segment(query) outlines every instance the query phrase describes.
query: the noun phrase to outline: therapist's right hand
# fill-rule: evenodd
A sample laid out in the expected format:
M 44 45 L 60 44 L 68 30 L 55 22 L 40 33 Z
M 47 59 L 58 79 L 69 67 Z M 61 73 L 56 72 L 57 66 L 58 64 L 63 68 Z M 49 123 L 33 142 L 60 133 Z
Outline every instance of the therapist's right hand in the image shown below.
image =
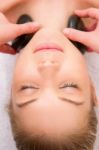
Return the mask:
M 38 23 L 34 22 L 27 23 L 23 24 L 14 24 L 9 21 L 2 12 L 1 14 L 0 12 L 0 45 L 4 44 L 12 40 L 21 35 L 29 33 L 33 33 L 40 29 L 40 25 Z
M 65 28 L 64 31 L 63 31 L 66 37 L 73 41 L 79 42 L 83 44 L 89 48 L 87 49 L 90 53 L 92 51 L 98 53 L 99 53 L 99 9 L 93 8 L 89 8 L 87 9 L 81 10 L 77 10 L 76 9 L 75 14 L 78 16 L 82 18 L 85 18 L 83 17 L 88 18 L 95 19 L 95 23 L 92 28 L 89 32 L 80 31 L 75 29 L 69 28 Z
M 94 7 L 99 8 L 99 0 L 82 0 L 82 1 L 87 3 L 92 7 Z

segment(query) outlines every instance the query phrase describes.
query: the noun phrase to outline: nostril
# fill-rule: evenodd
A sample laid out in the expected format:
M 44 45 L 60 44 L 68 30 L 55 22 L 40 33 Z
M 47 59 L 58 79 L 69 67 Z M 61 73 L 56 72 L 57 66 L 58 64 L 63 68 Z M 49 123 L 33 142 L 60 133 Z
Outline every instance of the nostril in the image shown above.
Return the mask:
M 50 60 L 46 61 L 39 62 L 42 64 L 48 63 L 55 64 L 57 62 L 53 60 L 54 61 L 48 61 Z
M 40 70 L 52 70 L 50 69 L 55 70 L 59 68 L 59 63 L 55 61 L 43 61 L 41 62 L 40 62 L 38 66 Z

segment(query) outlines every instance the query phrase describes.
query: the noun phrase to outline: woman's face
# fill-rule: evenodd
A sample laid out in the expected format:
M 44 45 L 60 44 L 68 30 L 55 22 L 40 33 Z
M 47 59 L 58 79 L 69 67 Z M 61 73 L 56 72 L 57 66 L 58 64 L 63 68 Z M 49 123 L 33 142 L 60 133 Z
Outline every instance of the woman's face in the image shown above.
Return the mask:
M 31 16 L 33 20 L 41 24 L 40 30 L 36 32 L 30 42 L 22 49 L 17 58 L 14 73 L 12 87 L 12 99 L 13 109 L 23 129 L 31 133 L 32 132 L 41 133 L 43 132 L 49 135 L 59 135 L 65 131 L 68 134 L 79 130 L 84 127 L 87 123 L 88 113 L 91 108 L 91 85 L 85 61 L 84 57 L 78 49 L 63 35 L 62 30 L 67 26 L 69 17 L 72 15 L 74 10 L 76 9 L 88 7 L 87 3 L 79 0 L 70 0 L 68 4 L 68 0 L 50 0 L 51 1 L 43 0 L 30 0 L 22 5 L 15 8 L 10 12 L 7 12 L 8 17 L 15 22 L 18 18 L 20 16 L 25 13 Z M 62 50 L 54 50 L 44 49 L 40 51 L 36 51 L 39 45 L 43 44 L 55 44 L 59 46 Z

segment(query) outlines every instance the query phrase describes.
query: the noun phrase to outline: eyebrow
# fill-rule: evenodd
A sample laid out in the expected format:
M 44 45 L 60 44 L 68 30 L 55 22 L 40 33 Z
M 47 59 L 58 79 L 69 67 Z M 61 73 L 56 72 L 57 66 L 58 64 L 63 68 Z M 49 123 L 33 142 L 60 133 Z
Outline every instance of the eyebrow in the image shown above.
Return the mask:
M 80 102 L 73 101 L 73 100 L 61 97 L 60 98 L 60 99 L 67 102 L 72 104 L 76 106 L 80 106 L 84 104 L 84 101 Z
M 84 104 L 84 101 L 80 102 L 76 102 L 70 99 L 64 98 L 63 97 L 59 97 L 60 99 L 71 104 L 72 104 L 76 106 L 80 106 Z M 30 100 L 26 102 L 20 103 L 21 104 L 16 103 L 17 107 L 21 108 L 26 106 L 36 101 L 38 99 L 33 99 L 31 100 Z

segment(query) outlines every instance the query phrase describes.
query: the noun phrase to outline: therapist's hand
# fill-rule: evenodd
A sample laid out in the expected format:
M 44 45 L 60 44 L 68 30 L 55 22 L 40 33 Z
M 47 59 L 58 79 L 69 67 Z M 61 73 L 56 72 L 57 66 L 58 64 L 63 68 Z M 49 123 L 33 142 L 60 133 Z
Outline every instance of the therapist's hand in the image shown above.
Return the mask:
M 0 12 L 4 12 L 3 13 L 8 10 L 17 5 L 24 2 L 28 1 L 30 0 L 0 0 Z
M 99 0 L 81 0 L 84 2 L 88 2 L 90 5 L 91 6 L 99 8 Z
M 81 17 L 85 17 L 85 18 L 89 17 L 93 19 L 95 19 L 96 22 L 95 23 L 93 27 L 94 28 L 90 30 L 92 31 L 87 32 L 81 31 L 74 29 L 69 28 L 65 28 L 63 32 L 64 32 L 65 36 L 70 39 L 70 40 L 79 42 L 87 46 L 88 47 L 88 51 L 93 51 L 99 53 L 99 9 L 93 8 L 88 8 L 90 9 L 81 10 L 77 10 L 76 9 L 75 14 Z
M 0 13 L 0 45 L 1 45 L 16 38 L 17 37 L 23 34 L 32 33 L 37 31 L 38 29 L 39 31 L 40 26 L 37 24 L 39 23 L 33 22 L 22 24 L 14 24 L 8 21 L 8 20 L 4 15 L 3 13 Z

